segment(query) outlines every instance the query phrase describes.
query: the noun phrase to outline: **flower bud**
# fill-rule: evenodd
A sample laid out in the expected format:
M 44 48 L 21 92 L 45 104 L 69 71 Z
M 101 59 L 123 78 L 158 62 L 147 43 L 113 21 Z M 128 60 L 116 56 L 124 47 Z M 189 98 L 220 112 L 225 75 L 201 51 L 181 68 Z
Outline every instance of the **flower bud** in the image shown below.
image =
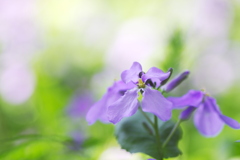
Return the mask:
M 183 72 L 179 75 L 177 76 L 164 86 L 163 89 L 165 92 L 169 92 L 179 85 L 180 83 L 181 85 L 181 82 L 185 80 L 188 76 L 190 72 L 189 71 L 185 71 Z
M 180 117 L 179 115 L 179 119 L 184 120 L 185 120 L 189 119 L 191 115 L 196 108 L 197 107 L 188 107 L 188 108 L 181 112 Z

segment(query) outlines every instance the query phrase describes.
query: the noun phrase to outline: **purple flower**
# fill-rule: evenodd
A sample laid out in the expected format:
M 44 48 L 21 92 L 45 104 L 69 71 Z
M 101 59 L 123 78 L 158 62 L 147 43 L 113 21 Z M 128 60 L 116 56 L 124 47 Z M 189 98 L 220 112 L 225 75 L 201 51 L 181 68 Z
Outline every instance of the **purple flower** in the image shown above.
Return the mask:
M 212 137 L 218 135 L 221 131 L 223 127 L 224 123 L 231 127 L 235 129 L 240 129 L 240 125 L 237 121 L 222 114 L 216 102 L 216 100 L 203 92 L 202 91 L 190 90 L 188 93 L 181 97 L 170 97 L 167 99 L 173 103 L 173 108 L 178 109 L 184 108 L 187 106 L 189 107 L 181 113 L 180 118 L 183 120 L 188 119 L 191 114 L 195 111 L 194 118 L 194 124 L 201 134 L 207 137 Z
M 188 76 L 190 72 L 189 71 L 185 71 L 183 72 L 177 76 L 165 85 L 163 86 L 163 90 L 166 92 L 170 92 L 172 90 L 185 80 Z
M 89 109 L 92 105 L 94 101 L 93 102 L 93 97 L 91 93 L 89 92 L 84 92 L 80 94 L 79 94 L 74 97 L 70 103 L 69 107 L 67 109 L 68 114 L 72 117 L 74 118 L 85 117 L 87 112 L 88 112 Z
M 127 90 L 135 86 L 133 85 L 135 84 L 131 83 L 125 84 L 124 82 L 120 81 L 116 81 L 112 86 L 108 88 L 107 93 L 96 103 L 90 108 L 86 116 L 86 118 L 88 122 L 90 125 L 94 123 L 98 120 L 100 120 L 103 122 L 109 122 L 107 115 L 107 107 L 114 102 L 120 98 L 126 91 Z
M 171 119 L 171 113 L 172 103 L 167 100 L 159 91 L 154 89 L 155 87 L 159 87 L 163 81 L 169 78 L 170 72 L 165 73 L 161 70 L 155 67 L 150 68 L 146 74 L 142 70 L 142 66 L 138 62 L 134 62 L 130 69 L 123 71 L 121 75 L 122 81 L 128 84 L 133 84 L 120 98 L 113 103 L 108 106 L 108 110 L 107 112 L 109 121 L 115 124 L 125 117 L 128 117 L 132 115 L 138 110 L 139 104 L 138 98 L 140 99 L 142 98 L 141 104 L 143 112 L 149 112 L 154 114 L 164 121 Z
M 80 150 L 85 139 L 84 135 L 79 131 L 75 131 L 70 134 L 71 138 L 68 142 L 67 144 L 69 149 L 73 151 L 77 151 Z

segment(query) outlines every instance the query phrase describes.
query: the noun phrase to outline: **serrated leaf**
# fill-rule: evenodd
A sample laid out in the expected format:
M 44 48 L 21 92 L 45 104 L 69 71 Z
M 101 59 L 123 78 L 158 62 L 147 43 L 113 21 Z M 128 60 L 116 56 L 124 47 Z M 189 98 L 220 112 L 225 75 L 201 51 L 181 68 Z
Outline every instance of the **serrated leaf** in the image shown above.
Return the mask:
M 131 153 L 134 153 L 141 152 L 151 156 L 157 159 L 167 158 L 171 157 L 175 157 L 182 153 L 181 152 L 177 147 L 178 143 L 182 136 L 182 132 L 180 128 L 178 128 L 164 149 L 162 149 L 162 145 L 171 131 L 175 124 L 171 121 L 164 122 L 159 120 L 158 121 L 158 128 L 160 136 L 160 144 L 161 146 L 158 145 L 153 127 L 151 126 L 145 118 L 140 112 L 139 112 L 132 116 L 124 119 L 119 123 L 116 126 L 115 134 L 118 141 L 122 148 L 126 150 Z M 153 115 L 149 113 L 146 114 L 153 120 Z M 148 127 L 146 127 L 146 124 L 148 124 Z

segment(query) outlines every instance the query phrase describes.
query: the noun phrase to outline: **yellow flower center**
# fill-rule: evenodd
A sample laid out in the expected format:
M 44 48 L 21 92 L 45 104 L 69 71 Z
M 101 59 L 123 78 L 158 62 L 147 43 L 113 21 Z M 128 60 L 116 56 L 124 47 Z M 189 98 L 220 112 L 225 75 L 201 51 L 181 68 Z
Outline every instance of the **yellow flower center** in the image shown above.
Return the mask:
M 139 78 L 138 83 L 139 84 L 137 84 L 139 88 L 145 88 L 145 83 L 141 80 L 143 79 Z

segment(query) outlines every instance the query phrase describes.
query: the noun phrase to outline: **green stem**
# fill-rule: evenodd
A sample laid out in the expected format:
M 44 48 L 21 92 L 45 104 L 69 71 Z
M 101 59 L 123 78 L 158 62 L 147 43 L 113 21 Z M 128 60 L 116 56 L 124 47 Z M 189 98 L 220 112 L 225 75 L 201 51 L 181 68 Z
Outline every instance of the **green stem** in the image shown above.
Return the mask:
M 161 154 L 161 150 L 160 137 L 158 129 L 158 120 L 157 116 L 154 115 L 154 124 L 152 121 L 147 115 L 145 112 L 144 113 L 140 107 L 139 108 L 139 109 L 143 115 L 152 126 L 154 128 L 156 140 L 159 151 L 160 157 L 162 157 Z M 159 159 L 157 160 L 163 160 L 163 158 Z
M 156 135 L 155 134 L 158 145 L 160 141 L 160 137 L 158 129 L 158 120 L 156 115 L 154 115 L 154 127 Z M 159 144 L 159 146 L 160 146 L 160 145 Z
M 162 146 L 162 148 L 164 148 L 172 137 L 180 124 L 182 121 L 180 118 L 173 128 L 167 138 L 164 142 Z
M 161 153 L 161 149 L 160 138 L 158 127 L 158 118 L 155 114 L 154 117 L 154 127 L 156 139 L 157 144 L 159 152 L 159 156 L 162 157 Z M 162 159 L 163 158 L 159 159 L 162 160 Z
M 139 108 L 139 109 L 143 115 L 152 126 L 154 127 L 154 124 L 151 120 L 147 115 L 145 112 L 144 113 L 140 107 Z

